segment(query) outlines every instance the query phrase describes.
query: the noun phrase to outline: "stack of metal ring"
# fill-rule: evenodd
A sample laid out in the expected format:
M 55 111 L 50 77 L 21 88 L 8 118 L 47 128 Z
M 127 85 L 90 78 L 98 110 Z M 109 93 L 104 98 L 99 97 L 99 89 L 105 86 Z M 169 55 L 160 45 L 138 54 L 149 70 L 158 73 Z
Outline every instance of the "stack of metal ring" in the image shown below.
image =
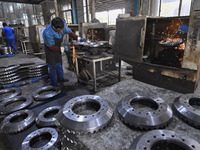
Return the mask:
M 19 70 L 20 66 L 21 65 L 12 65 L 14 66 L 4 67 L 0 68 L 0 84 L 3 85 L 14 83 L 21 80 L 21 79 L 17 72 Z
M 30 78 L 38 77 L 44 75 L 48 74 L 48 69 L 47 64 L 41 64 L 37 65 L 28 67 L 28 74 Z

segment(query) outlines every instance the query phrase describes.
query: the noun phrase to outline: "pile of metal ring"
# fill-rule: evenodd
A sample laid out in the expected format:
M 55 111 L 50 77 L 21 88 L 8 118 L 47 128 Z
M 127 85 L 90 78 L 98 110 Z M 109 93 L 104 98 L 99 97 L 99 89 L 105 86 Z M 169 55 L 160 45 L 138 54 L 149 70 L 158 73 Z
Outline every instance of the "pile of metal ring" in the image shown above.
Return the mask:
M 8 67 L 4 67 L 0 68 L 0 85 L 5 85 L 14 83 L 25 79 L 37 77 L 42 76 L 48 74 L 48 68 L 46 64 L 38 64 L 40 65 L 35 65 L 27 67 L 23 67 L 19 65 L 13 65 Z

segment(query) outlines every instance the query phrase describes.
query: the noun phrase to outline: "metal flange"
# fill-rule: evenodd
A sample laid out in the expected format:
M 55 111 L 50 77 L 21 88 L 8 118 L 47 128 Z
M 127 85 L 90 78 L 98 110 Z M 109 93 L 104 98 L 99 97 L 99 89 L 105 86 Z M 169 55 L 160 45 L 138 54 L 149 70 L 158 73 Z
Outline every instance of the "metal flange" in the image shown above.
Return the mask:
M 138 136 L 133 142 L 130 147 L 130 150 L 172 150 L 199 150 L 200 148 L 200 144 L 194 140 L 189 137 L 184 135 L 180 135 L 173 131 L 167 130 L 154 130 L 147 132 Z
M 0 114 L 8 114 L 22 109 L 26 108 L 32 104 L 33 100 L 31 97 L 17 96 L 16 97 L 8 99 L 6 99 L 0 103 Z M 11 105 L 14 103 L 18 102 L 22 102 L 23 100 L 23 103 L 16 105 Z
M 32 95 L 34 99 L 39 101 L 42 100 L 46 100 L 54 97 L 58 95 L 59 93 L 60 95 L 61 89 L 58 87 L 49 86 L 45 86 L 43 87 L 38 89 L 32 93 Z M 53 91 L 51 93 L 43 95 L 40 93 L 47 92 L 49 91 Z
M 6 133 L 15 133 L 25 130 L 27 128 L 32 125 L 35 119 L 35 117 L 34 113 L 30 110 L 21 110 L 16 112 L 15 112 L 7 116 L 3 121 L 1 126 L 1 130 Z
M 12 98 L 16 96 L 21 95 L 22 91 L 20 88 L 7 88 L 9 89 L 4 89 L 0 90 L 1 100 L 6 100 L 4 99 Z M 6 96 L 3 96 L 3 94 L 9 94 L 7 93 L 12 93 Z
M 61 148 L 61 144 L 58 132 L 53 128 L 41 128 L 31 133 L 26 137 L 22 143 L 21 148 L 21 150 L 60 150 Z M 41 140 L 38 140 L 39 139 Z
M 185 94 L 181 96 L 177 98 L 176 98 L 173 104 L 173 109 L 174 111 L 178 116 L 189 124 L 197 128 L 200 128 L 200 110 L 197 109 L 193 106 L 200 106 L 200 94 Z
M 164 101 L 160 98 L 142 96 L 136 93 L 132 94 L 127 96 L 118 104 L 117 109 L 120 119 L 127 124 L 133 127 L 145 130 L 160 128 L 162 128 L 168 125 L 172 119 L 173 114 L 171 109 L 169 105 Z M 143 111 L 139 110 L 132 105 L 135 104 L 140 104 L 151 107 L 154 110 L 150 111 L 144 110 Z
M 105 127 L 111 120 L 113 113 L 113 111 L 106 100 L 98 96 L 92 95 L 85 95 L 77 97 L 76 97 L 68 101 L 57 115 L 56 117 L 61 126 L 72 132 L 81 133 L 92 133 L 96 131 L 96 132 Z
M 56 118 L 53 116 L 56 115 L 58 113 L 61 107 L 62 106 L 53 106 L 49 107 L 45 109 L 41 112 L 39 114 L 36 119 L 36 122 L 38 126 L 44 127 L 57 126 L 55 125 L 56 121 Z

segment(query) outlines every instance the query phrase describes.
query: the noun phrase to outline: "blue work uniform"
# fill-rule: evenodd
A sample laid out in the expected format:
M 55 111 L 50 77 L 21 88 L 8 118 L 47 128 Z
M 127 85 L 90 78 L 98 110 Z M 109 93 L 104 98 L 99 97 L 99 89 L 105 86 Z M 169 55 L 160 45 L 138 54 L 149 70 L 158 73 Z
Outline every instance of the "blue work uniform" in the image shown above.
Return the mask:
M 44 44 L 45 48 L 46 58 L 46 62 L 48 65 L 49 71 L 50 81 L 53 86 L 57 86 L 57 81 L 61 81 L 64 80 L 64 74 L 62 66 L 62 63 L 61 50 L 57 51 L 52 51 L 49 47 L 53 46 L 54 45 L 60 47 L 63 39 L 63 35 L 71 33 L 72 31 L 71 29 L 65 26 L 64 27 L 62 31 L 62 32 L 59 33 L 55 31 L 52 27 L 52 25 L 48 25 L 50 26 L 47 26 L 43 33 Z
M 6 41 L 6 45 L 9 47 L 12 47 L 14 51 L 17 51 L 15 40 L 14 31 L 11 27 L 5 26 L 6 27 L 2 28 L 2 32 L 6 33 L 5 34 Z

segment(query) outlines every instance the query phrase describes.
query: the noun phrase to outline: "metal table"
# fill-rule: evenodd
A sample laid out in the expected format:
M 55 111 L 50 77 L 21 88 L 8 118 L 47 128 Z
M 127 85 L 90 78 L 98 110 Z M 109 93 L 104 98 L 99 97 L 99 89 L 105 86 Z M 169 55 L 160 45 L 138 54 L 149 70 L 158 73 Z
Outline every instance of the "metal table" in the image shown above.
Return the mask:
M 102 63 L 104 61 L 109 60 L 114 58 L 114 55 L 105 53 L 103 53 L 104 55 L 104 57 L 100 58 L 92 58 L 94 59 L 82 57 L 78 56 L 78 58 L 76 55 L 76 59 L 75 63 L 76 67 L 76 72 L 77 76 L 79 76 L 79 72 L 78 59 L 83 59 L 84 61 L 92 63 L 92 69 L 93 73 L 92 77 L 93 79 L 92 78 L 93 84 L 93 89 L 95 93 L 97 90 L 97 80 L 105 77 L 109 75 L 109 72 L 106 72 L 105 75 L 98 77 L 97 78 L 96 67 L 96 63 L 99 62 L 100 62 L 100 71 L 103 72 Z

